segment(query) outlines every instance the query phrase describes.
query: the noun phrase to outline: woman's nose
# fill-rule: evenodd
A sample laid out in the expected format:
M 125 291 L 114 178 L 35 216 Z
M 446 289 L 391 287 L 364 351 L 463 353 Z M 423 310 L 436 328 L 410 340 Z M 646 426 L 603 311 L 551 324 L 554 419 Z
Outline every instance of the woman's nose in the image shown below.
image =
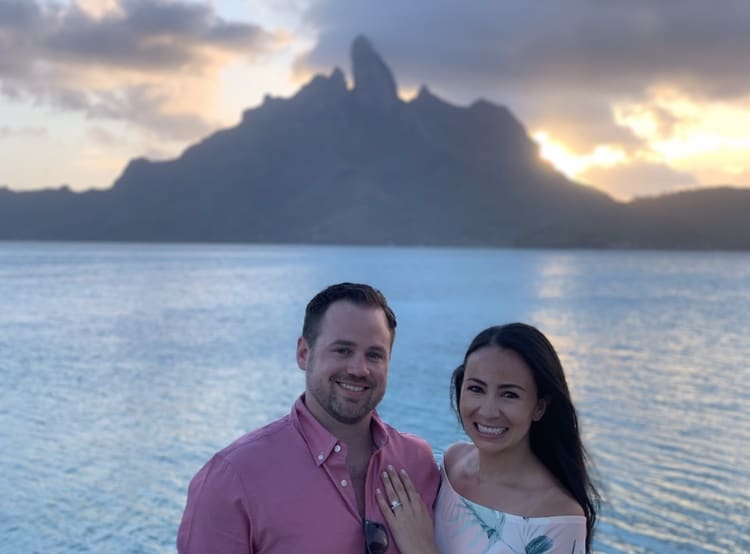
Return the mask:
M 494 399 L 490 398 L 485 398 L 482 402 L 479 408 L 479 411 L 482 416 L 489 417 L 494 417 L 498 415 L 500 411 L 498 403 Z

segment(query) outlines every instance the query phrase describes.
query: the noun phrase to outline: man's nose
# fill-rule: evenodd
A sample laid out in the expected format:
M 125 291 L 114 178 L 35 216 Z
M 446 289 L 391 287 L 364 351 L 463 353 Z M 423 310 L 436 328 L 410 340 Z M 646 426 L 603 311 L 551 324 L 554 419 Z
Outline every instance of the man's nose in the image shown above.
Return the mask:
M 364 377 L 368 376 L 370 372 L 367 363 L 366 357 L 364 353 L 358 353 L 351 357 L 349 366 L 349 370 L 352 375 Z

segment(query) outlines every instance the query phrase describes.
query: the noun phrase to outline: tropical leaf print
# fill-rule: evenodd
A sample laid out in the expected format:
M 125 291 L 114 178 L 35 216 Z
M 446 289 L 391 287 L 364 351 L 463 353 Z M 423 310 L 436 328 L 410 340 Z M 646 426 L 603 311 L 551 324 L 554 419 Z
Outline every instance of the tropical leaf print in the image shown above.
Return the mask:
M 462 506 L 470 514 L 470 519 L 479 524 L 481 529 L 487 537 L 488 541 L 484 553 L 488 553 L 495 544 L 501 541 L 505 522 L 505 513 L 500 512 L 475 505 L 462 498 Z M 484 514 L 485 518 L 480 512 L 480 508 Z
M 533 538 L 525 547 L 525 554 L 544 554 L 545 552 L 549 552 L 552 548 L 554 543 L 548 536 L 544 535 L 540 535 Z

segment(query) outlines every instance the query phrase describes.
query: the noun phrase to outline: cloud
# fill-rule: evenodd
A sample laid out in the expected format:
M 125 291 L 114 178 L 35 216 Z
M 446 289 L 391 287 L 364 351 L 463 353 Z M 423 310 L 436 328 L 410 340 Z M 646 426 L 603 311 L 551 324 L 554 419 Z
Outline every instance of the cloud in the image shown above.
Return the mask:
M 636 161 L 625 165 L 618 165 L 611 167 L 593 167 L 576 176 L 578 181 L 590 184 L 607 192 L 618 199 L 630 199 L 634 197 L 647 196 L 691 188 L 695 188 L 699 184 L 695 177 L 691 174 L 674 170 L 664 165 L 651 162 Z
M 173 93 L 168 91 L 163 84 L 144 83 L 105 91 L 84 92 L 70 89 L 55 90 L 50 100 L 51 103 L 67 110 L 84 110 L 90 119 L 100 119 L 123 120 L 149 130 L 156 135 L 170 140 L 187 140 L 206 133 L 213 129 L 215 125 L 195 112 L 181 111 L 171 113 L 168 109 L 168 104 Z
M 533 97 L 528 95 L 513 102 L 513 110 L 517 111 L 531 131 L 554 131 L 555 138 L 565 144 L 572 153 L 581 154 L 587 153 L 594 144 L 617 144 L 625 150 L 637 150 L 643 147 L 644 139 L 633 132 L 631 128 L 616 120 L 610 101 L 605 97 L 567 95 L 553 92 L 537 92 Z
M 113 146 L 117 146 L 122 142 L 116 135 L 105 128 L 98 125 L 87 128 L 87 134 L 95 144 L 101 145 L 109 147 Z
M 556 90 L 593 91 L 609 95 L 623 91 L 638 92 L 651 83 L 664 78 L 690 84 L 712 94 L 745 94 L 750 80 L 743 59 L 738 53 L 750 50 L 750 37 L 745 23 L 750 17 L 750 4 L 743 0 L 723 0 L 720 9 L 701 0 L 684 0 L 678 7 L 670 0 L 561 0 L 542 6 L 530 2 L 481 0 L 468 4 L 413 0 L 407 3 L 389 0 L 373 3 L 353 3 L 346 0 L 319 0 L 308 10 L 307 21 L 319 31 L 319 43 L 307 58 L 312 67 L 329 68 L 332 62 L 339 63 L 353 37 L 360 32 L 368 35 L 409 83 L 414 79 L 441 82 L 468 83 L 478 90 L 499 86 L 515 89 L 532 85 L 554 85 Z
M 750 37 L 746 22 L 750 20 L 750 3 L 745 0 L 725 0 L 718 6 L 702 0 L 687 0 L 677 3 L 667 0 L 557 0 L 553 3 L 483 0 L 467 3 L 420 0 L 362 3 L 343 0 L 318 0 L 311 5 L 306 16 L 307 24 L 318 32 L 318 41 L 313 49 L 296 63 L 301 71 L 328 71 L 333 65 L 348 67 L 348 47 L 356 34 L 367 34 L 392 68 L 401 87 L 411 90 L 424 83 L 441 96 L 458 103 L 469 103 L 480 96 L 508 106 L 530 127 L 553 120 L 557 129 L 580 150 L 590 149 L 595 143 L 614 142 L 634 146 L 641 140 L 615 120 L 609 105 L 615 101 L 638 100 L 663 83 L 688 91 L 694 98 L 732 101 L 750 90 L 750 76 L 742 52 L 750 51 Z
M 19 64 L 19 59 L 32 72 L 37 64 L 67 64 L 147 71 L 172 71 L 191 65 L 207 64 L 206 51 L 217 51 L 250 56 L 260 54 L 273 48 L 281 38 L 257 25 L 246 23 L 228 22 L 217 16 L 209 5 L 165 0 L 121 0 L 117 9 L 96 17 L 75 3 L 64 6 L 40 3 L 36 0 L 0 0 L 0 39 L 6 45 L 21 44 L 21 50 L 13 48 L 0 50 L 0 67 Z
M 22 126 L 14 127 L 7 125 L 0 125 L 0 140 L 5 139 L 17 138 L 24 139 L 36 139 L 45 137 L 49 134 L 45 128 L 37 126 Z
M 125 120 L 165 138 L 193 138 L 216 125 L 200 114 L 217 87 L 216 73 L 233 59 L 250 59 L 273 51 L 283 45 L 288 38 L 254 24 L 227 21 L 216 15 L 210 4 L 171 0 L 122 0 L 110 3 L 114 8 L 96 12 L 74 2 L 62 5 L 34 0 L 0 0 L 0 92 L 9 100 L 33 102 L 63 110 L 82 111 L 88 118 Z

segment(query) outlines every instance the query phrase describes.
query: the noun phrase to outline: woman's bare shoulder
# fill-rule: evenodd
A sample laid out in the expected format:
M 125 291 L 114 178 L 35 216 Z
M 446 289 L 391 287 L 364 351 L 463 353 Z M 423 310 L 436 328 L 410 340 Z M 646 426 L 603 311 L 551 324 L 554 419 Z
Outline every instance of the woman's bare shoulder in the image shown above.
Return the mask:
M 578 502 L 549 472 L 545 471 L 547 475 L 541 479 L 541 483 L 540 491 L 546 489 L 546 493 L 542 493 L 542 501 L 537 508 L 547 516 L 585 516 L 582 506 Z
M 451 445 L 445 452 L 443 459 L 443 468 L 447 477 L 453 486 L 457 486 L 461 489 L 461 483 L 466 473 L 469 462 L 475 450 L 474 444 L 467 442 L 458 442 Z
M 471 442 L 456 442 L 449 446 L 446 450 L 443 457 L 443 466 L 447 468 L 450 467 L 454 467 L 464 459 L 468 457 L 475 447 Z
M 545 503 L 544 510 L 548 515 L 555 516 L 585 516 L 583 509 L 579 503 L 564 490 L 557 490 Z

